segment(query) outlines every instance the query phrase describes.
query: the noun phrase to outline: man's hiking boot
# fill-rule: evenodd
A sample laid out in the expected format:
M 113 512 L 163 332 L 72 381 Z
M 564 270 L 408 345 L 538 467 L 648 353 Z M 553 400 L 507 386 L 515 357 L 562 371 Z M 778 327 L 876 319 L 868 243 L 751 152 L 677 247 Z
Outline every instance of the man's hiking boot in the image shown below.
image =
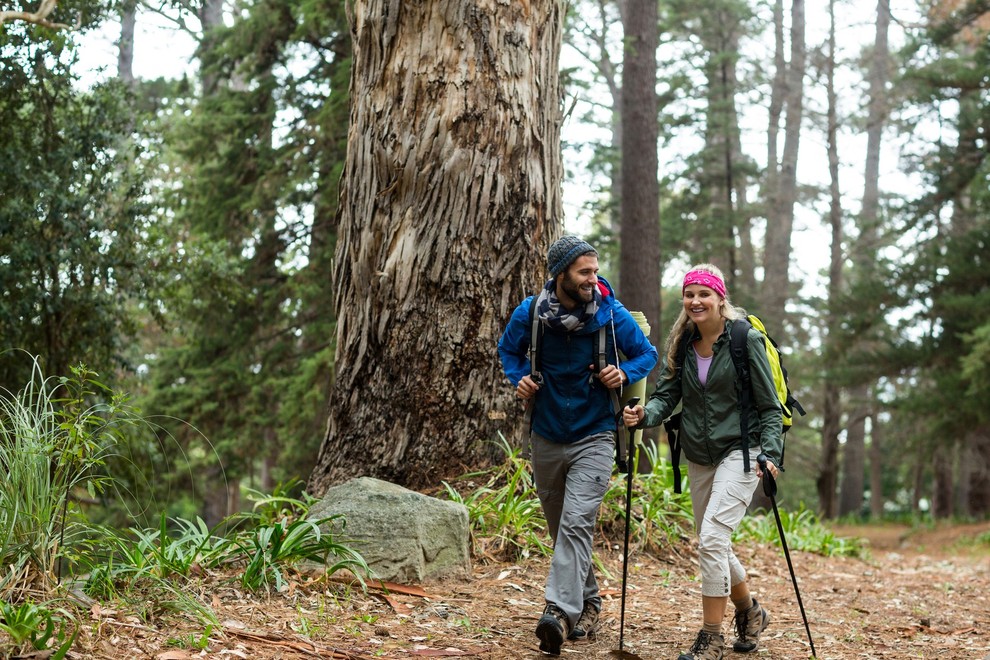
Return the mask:
M 583 609 L 574 629 L 569 633 L 568 640 L 580 640 L 594 637 L 597 631 L 600 610 L 590 601 L 585 601 Z
M 723 660 L 725 643 L 722 634 L 714 634 L 701 630 L 689 652 L 681 654 L 677 660 Z
M 753 599 L 753 604 L 748 610 L 736 610 L 734 617 L 737 636 L 733 643 L 733 651 L 741 653 L 749 653 L 757 650 L 760 635 L 768 626 L 770 619 L 768 612 Z
M 539 650 L 551 655 L 560 655 L 561 646 L 570 633 L 568 618 L 562 610 L 552 603 L 548 603 L 537 625 L 535 633 L 540 640 Z

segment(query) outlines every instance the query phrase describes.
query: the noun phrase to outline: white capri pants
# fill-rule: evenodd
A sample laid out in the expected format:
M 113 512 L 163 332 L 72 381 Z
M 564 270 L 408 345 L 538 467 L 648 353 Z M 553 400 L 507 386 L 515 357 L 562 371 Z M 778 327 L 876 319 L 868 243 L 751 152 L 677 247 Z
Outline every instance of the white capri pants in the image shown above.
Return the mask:
M 699 541 L 699 558 L 703 596 L 718 597 L 728 596 L 733 586 L 746 580 L 746 572 L 731 548 L 731 536 L 743 518 L 759 482 L 755 469 L 760 448 L 751 448 L 751 472 L 745 473 L 742 450 L 731 451 L 718 465 L 706 466 L 688 462 L 688 473 L 695 525 Z

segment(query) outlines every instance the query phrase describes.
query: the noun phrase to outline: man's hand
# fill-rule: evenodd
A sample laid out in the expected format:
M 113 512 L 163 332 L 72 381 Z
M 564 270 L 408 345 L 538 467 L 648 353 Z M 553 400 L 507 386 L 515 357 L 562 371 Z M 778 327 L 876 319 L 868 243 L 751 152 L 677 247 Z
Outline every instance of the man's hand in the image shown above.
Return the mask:
M 533 379 L 528 375 L 522 378 L 519 382 L 516 389 L 517 398 L 524 400 L 527 400 L 534 396 L 539 389 L 539 387 Z
M 613 365 L 609 364 L 604 367 L 596 376 L 607 388 L 613 389 L 617 389 L 627 382 L 627 378 L 624 373 L 620 369 Z M 594 372 L 594 365 L 590 365 L 589 368 Z

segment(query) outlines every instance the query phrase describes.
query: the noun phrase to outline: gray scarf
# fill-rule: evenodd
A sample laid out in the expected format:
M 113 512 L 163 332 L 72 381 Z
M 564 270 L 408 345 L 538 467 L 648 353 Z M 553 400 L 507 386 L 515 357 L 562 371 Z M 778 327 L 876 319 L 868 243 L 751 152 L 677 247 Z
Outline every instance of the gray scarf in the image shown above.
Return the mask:
M 552 329 L 573 332 L 580 330 L 593 319 L 603 301 L 602 293 L 598 286 L 594 287 L 593 299 L 574 312 L 568 310 L 562 305 L 557 297 L 555 280 L 551 279 L 546 284 L 537 299 L 537 312 L 541 321 Z

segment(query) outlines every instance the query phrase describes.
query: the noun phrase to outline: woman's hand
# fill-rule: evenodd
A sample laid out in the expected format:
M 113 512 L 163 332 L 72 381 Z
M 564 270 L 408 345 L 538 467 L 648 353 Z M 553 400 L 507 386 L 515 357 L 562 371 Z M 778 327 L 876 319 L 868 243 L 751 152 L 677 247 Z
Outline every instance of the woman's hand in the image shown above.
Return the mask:
M 644 407 L 640 405 L 636 405 L 635 407 L 624 407 L 622 411 L 624 425 L 630 428 L 637 426 L 642 420 L 645 415 Z
M 777 467 L 772 461 L 768 459 L 765 464 L 766 470 L 775 480 L 779 473 L 779 469 Z M 764 471 L 761 467 L 759 463 L 757 463 L 756 472 L 758 478 L 763 478 Z

